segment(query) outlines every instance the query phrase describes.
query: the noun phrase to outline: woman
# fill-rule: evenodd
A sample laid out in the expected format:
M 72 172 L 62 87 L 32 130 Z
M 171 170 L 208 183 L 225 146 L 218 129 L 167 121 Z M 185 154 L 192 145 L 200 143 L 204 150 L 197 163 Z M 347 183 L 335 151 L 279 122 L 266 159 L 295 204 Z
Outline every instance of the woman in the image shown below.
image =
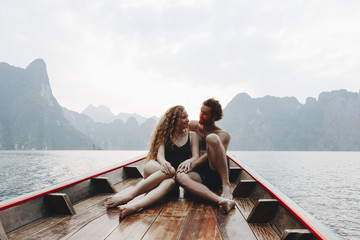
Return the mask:
M 188 115 L 183 106 L 178 105 L 168 109 L 157 125 L 151 139 L 149 153 L 147 157 L 144 169 L 144 179 L 139 182 L 129 193 L 125 194 L 121 192 L 107 199 L 105 204 L 107 208 L 115 207 L 120 205 L 120 219 L 145 207 L 149 206 L 157 202 L 173 189 L 175 183 L 175 179 L 176 170 L 186 171 L 190 168 L 191 162 L 196 160 L 199 156 L 198 138 L 196 132 L 188 132 Z M 147 193 L 140 200 L 128 203 L 130 201 L 143 193 Z

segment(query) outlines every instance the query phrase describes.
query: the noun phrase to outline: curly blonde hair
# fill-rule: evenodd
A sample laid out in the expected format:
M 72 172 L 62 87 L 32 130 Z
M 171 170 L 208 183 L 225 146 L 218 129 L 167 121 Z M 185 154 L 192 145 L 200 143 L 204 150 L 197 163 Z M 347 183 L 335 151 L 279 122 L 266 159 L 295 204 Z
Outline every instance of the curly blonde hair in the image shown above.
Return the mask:
M 172 107 L 168 109 L 161 119 L 159 121 L 152 135 L 150 142 L 149 153 L 147 157 L 146 162 L 152 159 L 156 161 L 157 157 L 158 150 L 161 144 L 163 144 L 169 139 L 175 138 L 175 134 L 179 129 L 180 124 L 179 124 L 181 116 L 184 110 L 185 110 L 183 106 L 179 105 Z

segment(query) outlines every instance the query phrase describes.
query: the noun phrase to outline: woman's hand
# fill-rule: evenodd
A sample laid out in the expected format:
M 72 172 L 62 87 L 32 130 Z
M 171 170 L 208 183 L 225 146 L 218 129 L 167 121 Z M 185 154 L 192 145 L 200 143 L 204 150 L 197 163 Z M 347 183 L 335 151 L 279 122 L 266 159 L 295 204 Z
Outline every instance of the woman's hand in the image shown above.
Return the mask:
M 187 173 L 191 171 L 192 170 L 191 166 L 192 168 L 192 164 L 190 160 L 188 160 L 190 159 L 186 160 L 180 164 L 177 170 L 177 173 Z
M 168 161 L 163 161 L 165 162 L 161 163 L 161 172 L 162 172 L 167 175 L 170 175 L 175 172 L 174 168 L 172 166 Z

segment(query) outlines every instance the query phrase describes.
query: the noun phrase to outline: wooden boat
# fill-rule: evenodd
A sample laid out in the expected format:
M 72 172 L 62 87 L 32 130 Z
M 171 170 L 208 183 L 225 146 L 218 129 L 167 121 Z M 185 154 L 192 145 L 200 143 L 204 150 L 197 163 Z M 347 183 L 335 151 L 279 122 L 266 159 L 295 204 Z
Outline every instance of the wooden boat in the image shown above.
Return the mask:
M 125 161 L 116 166 L 80 177 L 56 186 L 0 203 L 0 240 L 13 239 L 157 239 L 247 239 L 251 240 L 270 239 L 337 239 L 332 233 L 283 194 L 234 156 L 229 155 L 230 163 L 230 179 L 232 183 L 234 198 L 237 202 L 236 207 L 227 214 L 220 212 L 218 207 L 183 193 L 173 196 L 169 196 L 157 204 L 120 220 L 118 209 L 106 209 L 104 205 L 105 199 L 115 192 L 129 189 L 142 179 L 142 169 L 145 156 Z

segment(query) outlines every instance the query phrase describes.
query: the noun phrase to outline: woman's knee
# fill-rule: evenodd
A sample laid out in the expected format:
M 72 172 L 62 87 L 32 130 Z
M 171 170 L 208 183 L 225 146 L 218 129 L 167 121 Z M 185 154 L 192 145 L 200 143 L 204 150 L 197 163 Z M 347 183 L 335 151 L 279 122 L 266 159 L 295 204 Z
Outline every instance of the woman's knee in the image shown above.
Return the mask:
M 165 185 L 167 189 L 171 190 L 175 185 L 175 181 L 174 178 L 168 178 L 164 180 L 163 179 L 163 184 Z
M 188 174 L 182 173 L 177 173 L 175 179 L 176 179 L 176 183 L 177 181 L 181 186 L 185 186 L 188 182 L 190 177 L 189 178 Z
M 161 170 L 161 166 L 157 161 L 153 160 L 149 160 L 149 161 L 145 163 L 144 168 L 144 177 L 146 178 L 155 172 L 156 172 L 160 170 Z
M 171 167 L 170 172 L 169 178 L 172 178 L 176 175 L 176 171 L 174 167 Z
M 161 171 L 161 166 L 157 161 L 153 160 L 150 160 L 145 164 L 144 169 L 144 178 L 146 178 L 152 174 L 156 172 Z M 167 174 L 163 173 L 163 179 L 169 178 L 173 178 L 176 174 L 176 171 L 173 166 L 172 168 L 171 166 L 170 170 L 170 174 Z
M 209 134 L 206 138 L 206 142 L 207 146 L 217 146 L 221 144 L 221 140 L 220 140 L 219 136 L 213 133 L 211 134 Z

